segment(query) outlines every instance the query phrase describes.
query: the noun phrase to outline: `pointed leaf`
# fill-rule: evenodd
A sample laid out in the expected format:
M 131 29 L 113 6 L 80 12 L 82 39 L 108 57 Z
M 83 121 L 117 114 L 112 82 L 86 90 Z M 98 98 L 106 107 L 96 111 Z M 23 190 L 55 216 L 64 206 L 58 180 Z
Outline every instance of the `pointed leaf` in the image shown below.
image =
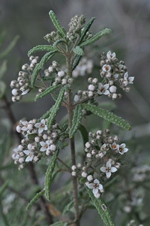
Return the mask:
M 72 125 L 69 132 L 69 137 L 72 138 L 77 130 L 82 118 L 82 109 L 81 105 L 77 105 L 75 108 L 73 116 Z
M 92 37 L 86 41 L 81 44 L 80 47 L 83 47 L 89 45 L 93 43 L 99 39 L 103 36 L 110 33 L 111 30 L 107 28 L 104 29 L 96 34 Z
M 45 90 L 41 93 L 39 94 L 35 97 L 35 101 L 44 97 L 52 92 L 61 86 L 62 85 L 58 85 L 56 86 L 51 86 Z
M 49 45 L 39 45 L 32 48 L 32 49 L 28 51 L 28 56 L 29 56 L 34 53 L 38 51 L 48 51 L 48 52 L 52 51 L 56 51 L 57 50 L 56 47 Z
M 64 93 L 66 89 L 66 87 L 63 87 L 60 91 L 59 95 L 54 105 L 53 105 L 51 113 L 48 120 L 48 128 L 50 129 L 51 126 L 53 122 L 54 118 L 55 118 L 61 104 L 63 99 Z
M 81 55 L 76 55 L 73 63 L 72 70 L 73 71 L 79 63 L 82 57 Z
M 94 114 L 99 116 L 106 120 L 119 126 L 120 127 L 125 128 L 123 129 L 131 130 L 131 127 L 128 122 L 125 121 L 125 120 L 120 117 L 119 117 L 111 112 L 110 112 L 107 110 L 103 109 L 98 106 L 97 106 L 90 104 L 82 104 L 82 105 L 84 108 L 85 109 L 90 111 Z
M 77 55 L 82 56 L 84 52 L 83 51 L 79 46 L 76 46 L 73 50 L 73 52 Z
M 57 18 L 56 17 L 56 16 L 52 10 L 50 10 L 49 15 L 54 25 L 57 30 L 62 36 L 63 37 L 65 37 L 65 34 L 63 26 L 62 28 Z
M 52 51 L 54 52 L 47 53 L 43 56 L 41 60 L 36 66 L 33 71 L 31 81 L 31 85 L 33 88 L 36 79 L 39 72 L 43 67 L 45 63 L 53 57 L 53 55 L 58 51 Z
M 43 196 L 43 195 L 45 192 L 44 188 L 43 190 L 42 190 L 36 194 L 28 204 L 26 208 L 26 210 L 29 210 L 32 205 L 42 196 Z
M 55 165 L 59 151 L 57 150 L 56 150 L 50 161 L 50 163 L 47 170 L 45 178 L 45 195 L 48 201 L 50 201 L 50 189 L 51 183 L 53 179 L 53 173 L 55 166 Z
M 4 60 L 0 66 L 0 80 L 2 78 L 7 69 L 7 62 L 5 61 Z
M 91 190 L 87 188 L 87 191 L 91 199 L 93 205 L 94 205 L 98 212 L 101 217 L 101 218 L 106 226 L 115 226 L 115 225 L 112 220 L 109 212 L 106 206 L 101 199 L 102 198 L 95 198 L 92 191 Z
M 6 84 L 2 81 L 0 81 L 0 99 L 4 96 L 6 89 Z
M 50 225 L 53 226 L 67 226 L 68 224 L 67 223 L 62 221 L 57 221 L 59 222 L 56 222 Z
M 8 181 L 6 181 L 0 188 L 0 196 L 2 196 L 3 192 L 7 189 L 8 185 Z
M 1 59 L 7 56 L 8 53 L 13 49 L 16 44 L 17 40 L 18 42 L 19 36 L 16 36 L 11 42 L 7 48 L 0 54 L 0 59 Z
M 88 132 L 85 127 L 84 127 L 81 123 L 79 127 L 79 132 L 80 132 L 83 140 L 84 146 L 86 142 L 88 142 L 89 137 L 88 136 Z
M 69 211 L 71 211 L 69 210 L 73 207 L 74 203 L 74 200 L 73 200 L 67 204 L 64 208 L 63 211 L 63 215 L 67 213 Z
M 86 35 L 86 34 L 90 28 L 93 23 L 95 19 L 95 17 L 91 18 L 89 22 L 87 24 L 83 30 L 81 34 L 81 36 L 79 40 L 78 45 L 80 45 Z

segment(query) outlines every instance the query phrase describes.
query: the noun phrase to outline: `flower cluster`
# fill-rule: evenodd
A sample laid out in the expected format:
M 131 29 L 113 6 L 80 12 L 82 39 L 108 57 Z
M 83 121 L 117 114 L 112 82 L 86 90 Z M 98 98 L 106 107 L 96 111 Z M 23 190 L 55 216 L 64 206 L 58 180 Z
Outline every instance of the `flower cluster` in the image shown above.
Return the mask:
M 16 130 L 17 132 L 22 134 L 24 138 L 21 140 L 21 144 L 16 148 L 14 150 L 12 157 L 14 160 L 15 164 L 20 164 L 19 169 L 23 168 L 26 162 L 35 162 L 39 161 L 42 156 L 49 155 L 53 155 L 57 148 L 57 142 L 60 138 L 60 129 L 57 123 L 52 125 L 52 126 L 51 130 L 48 130 L 47 124 L 47 120 L 43 119 L 40 121 L 36 121 L 38 120 L 34 119 L 29 121 L 20 120 L 19 124 L 17 125 Z
M 90 74 L 92 72 L 93 66 L 93 61 L 91 60 L 86 59 L 88 58 L 83 57 L 77 67 L 73 70 L 72 75 L 75 79 L 76 78 L 80 76 L 84 76 L 86 74 Z
M 85 152 L 86 154 L 85 165 L 80 167 L 73 166 L 72 171 L 72 176 L 77 176 L 75 175 L 80 174 L 82 178 L 86 178 L 86 185 L 91 189 L 93 189 L 93 192 L 94 196 L 98 198 L 103 191 L 103 187 L 101 183 L 99 182 L 98 178 L 101 177 L 105 178 L 106 174 L 106 178 L 110 178 L 112 175 L 114 173 L 120 168 L 121 164 L 119 160 L 121 156 L 121 155 L 125 154 L 128 150 L 128 149 L 125 144 L 126 143 L 118 144 L 118 138 L 115 134 L 115 136 L 111 136 L 109 130 L 103 131 L 99 130 L 95 133 L 89 132 L 90 141 L 88 141 L 85 145 Z M 99 170 L 95 170 L 93 169 L 98 169 Z
M 15 80 L 11 81 L 10 86 L 12 89 L 12 101 L 15 102 L 20 100 L 23 95 L 27 94 L 30 90 L 30 78 L 32 74 L 33 70 L 38 62 L 38 57 L 31 56 L 29 59 L 30 60 L 30 64 L 24 64 L 22 67 L 22 71 L 19 71 L 18 77 L 17 80 Z

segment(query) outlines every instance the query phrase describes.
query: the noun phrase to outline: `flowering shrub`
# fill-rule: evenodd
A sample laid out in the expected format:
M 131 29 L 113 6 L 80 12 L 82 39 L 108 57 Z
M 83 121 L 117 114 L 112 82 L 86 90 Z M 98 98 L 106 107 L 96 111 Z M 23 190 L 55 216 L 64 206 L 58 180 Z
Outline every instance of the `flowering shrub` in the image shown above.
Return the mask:
M 12 81 L 10 85 L 12 89 L 12 102 L 20 101 L 22 97 L 33 90 L 37 92 L 35 99 L 36 101 L 50 94 L 56 103 L 40 118 L 28 121 L 21 119 L 16 127 L 16 131 L 21 135 L 20 144 L 14 149 L 12 157 L 14 159 L 14 163 L 19 165 L 19 169 L 23 168 L 28 164 L 36 163 L 42 159 L 46 158 L 50 159 L 48 168 L 46 172 L 44 188 L 36 194 L 27 207 L 28 210 L 37 200 L 45 194 L 46 198 L 50 203 L 50 187 L 56 175 L 65 171 L 69 173 L 72 184 L 72 202 L 67 204 L 66 213 L 74 206 L 73 215 L 59 221 L 51 220 L 56 222 L 50 225 L 74 225 L 79 226 L 83 214 L 89 207 L 89 198 L 95 207 L 100 215 L 105 225 L 115 225 L 110 215 L 107 207 L 102 199 L 107 182 L 119 171 L 122 166 L 124 155 L 129 151 L 125 143 L 120 143 L 117 135 L 112 135 L 109 128 L 102 131 L 100 127 L 96 132 L 88 131 L 84 122 L 91 115 L 96 115 L 101 118 L 122 128 L 129 130 L 131 129 L 130 125 L 122 118 L 99 106 L 99 101 L 102 95 L 107 96 L 113 100 L 121 97 L 119 90 L 121 89 L 127 92 L 130 90 L 130 85 L 133 84 L 134 77 L 128 75 L 128 72 L 124 62 L 119 60 L 114 52 L 101 53 L 100 60 L 99 75 L 97 78 L 92 72 L 94 63 L 91 59 L 87 59 L 84 55 L 86 46 L 91 45 L 105 35 L 110 34 L 110 29 L 107 28 L 93 35 L 89 30 L 95 19 L 94 17 L 85 25 L 85 16 L 76 16 L 70 20 L 68 32 L 61 26 L 53 11 L 50 11 L 49 15 L 56 29 L 44 37 L 48 41 L 49 45 L 40 45 L 33 48 L 28 52 L 29 62 L 23 65 L 17 79 Z M 57 120 L 56 116 L 62 105 L 67 109 L 67 121 L 62 123 Z M 82 75 L 87 83 L 87 89 L 79 90 L 75 85 L 76 79 L 80 79 Z M 85 147 L 77 153 L 76 145 L 77 141 L 76 136 L 80 132 Z M 58 52 L 66 61 L 66 65 L 61 65 L 56 61 L 49 62 Z M 39 51 L 44 51 L 48 52 L 40 60 L 38 56 L 33 56 L 33 54 Z M 62 158 L 61 153 L 66 153 L 69 149 L 69 161 Z M 83 190 L 86 191 L 83 196 Z M 64 169 L 60 170 L 63 165 Z

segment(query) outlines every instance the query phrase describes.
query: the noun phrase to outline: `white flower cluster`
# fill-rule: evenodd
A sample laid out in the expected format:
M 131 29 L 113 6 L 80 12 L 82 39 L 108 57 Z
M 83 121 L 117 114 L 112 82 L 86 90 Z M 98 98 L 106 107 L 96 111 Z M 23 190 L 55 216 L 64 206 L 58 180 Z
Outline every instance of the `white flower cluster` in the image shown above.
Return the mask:
M 32 74 L 33 70 L 38 62 L 38 57 L 31 56 L 29 59 L 30 60 L 30 64 L 24 64 L 22 67 L 22 71 L 19 71 L 18 77 L 17 80 L 15 80 L 11 81 L 10 86 L 12 89 L 12 101 L 15 102 L 20 100 L 23 95 L 27 94 L 30 90 L 30 77 Z
M 25 163 L 28 162 L 35 162 L 39 161 L 42 156 L 45 155 L 51 155 L 56 151 L 57 147 L 56 142 L 57 144 L 57 141 L 60 137 L 60 130 L 58 124 L 53 125 L 51 130 L 48 130 L 47 123 L 46 125 L 47 121 L 44 119 L 40 120 L 42 121 L 38 121 L 35 119 L 28 121 L 21 120 L 17 126 L 16 129 L 17 132 L 22 134 L 24 138 L 21 140 L 21 144 L 16 148 L 14 150 L 12 157 L 14 160 L 15 164 L 20 164 L 19 169 L 23 168 Z
M 88 58 L 83 57 L 76 68 L 73 70 L 72 75 L 73 78 L 78 78 L 76 77 L 87 75 L 85 74 L 90 74 L 92 72 L 93 66 L 93 61 L 91 60 L 86 59 Z
M 129 91 L 130 87 L 128 85 L 133 84 L 134 78 L 135 77 L 129 77 L 126 67 L 123 61 L 119 61 L 116 57 L 116 54 L 110 51 L 106 53 L 102 53 L 100 64 L 101 68 L 100 69 L 100 77 L 104 79 L 100 83 L 98 78 L 88 78 L 88 82 L 89 84 L 87 90 L 81 91 L 83 90 L 78 90 L 74 97 L 74 102 L 83 101 L 85 100 L 83 99 L 91 98 L 103 95 L 107 96 L 113 99 L 120 98 L 122 94 L 118 93 L 117 88 L 119 87 L 126 91 Z M 91 69 L 92 71 L 92 66 Z
M 115 134 L 115 136 L 110 136 L 109 132 L 111 131 L 107 130 L 103 132 L 99 129 L 96 133 L 92 133 L 92 132 L 89 133 L 90 141 L 86 143 L 85 142 L 86 161 L 85 159 L 86 164 L 82 167 L 80 163 L 80 168 L 75 166 L 72 167 L 72 176 L 76 176 L 77 174 L 86 179 L 86 180 L 85 184 L 91 189 L 93 189 L 93 193 L 95 197 L 99 198 L 101 193 L 103 192 L 103 185 L 99 182 L 98 178 L 100 177 L 104 177 L 109 178 L 111 177 L 112 173 L 114 173 L 119 169 L 121 165 L 119 161 L 120 157 L 128 151 L 128 149 L 125 144 L 126 143 L 118 144 L 118 138 Z M 93 171 L 94 168 L 95 170 L 98 166 L 98 170 L 97 171 Z M 99 170 L 99 174 L 98 175 L 96 174 Z M 101 165 L 103 161 L 104 165 Z

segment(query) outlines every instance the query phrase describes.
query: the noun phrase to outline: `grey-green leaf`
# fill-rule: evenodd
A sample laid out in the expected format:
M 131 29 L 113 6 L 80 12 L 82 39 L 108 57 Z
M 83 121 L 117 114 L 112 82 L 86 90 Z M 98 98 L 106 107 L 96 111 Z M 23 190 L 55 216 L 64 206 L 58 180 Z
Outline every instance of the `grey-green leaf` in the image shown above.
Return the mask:
M 73 118 L 72 123 L 72 125 L 69 132 L 69 137 L 72 138 L 77 130 L 81 122 L 82 116 L 82 109 L 81 105 L 77 105 L 74 110 Z
M 106 206 L 101 199 L 102 198 L 95 198 L 92 191 L 91 190 L 87 188 L 87 191 L 91 199 L 93 205 L 94 205 L 98 212 L 101 218 L 106 226 L 115 226 L 115 225 Z
M 50 201 L 50 188 L 53 177 L 53 173 L 55 166 L 55 165 L 59 151 L 57 150 L 56 150 L 50 161 L 50 163 L 47 169 L 45 179 L 45 195 L 48 201 Z
M 79 131 L 82 137 L 84 145 L 85 145 L 86 142 L 88 142 L 88 137 L 89 139 L 88 134 L 88 132 L 84 126 L 85 125 L 80 124 L 79 129 Z
M 84 47 L 93 43 L 98 40 L 103 36 L 110 33 L 111 30 L 107 28 L 104 29 L 96 34 L 92 37 L 86 41 L 81 44 L 80 47 Z
M 56 117 L 56 115 L 62 102 L 65 90 L 66 90 L 66 87 L 63 87 L 60 91 L 60 92 L 56 101 L 52 108 L 50 115 L 48 119 L 48 128 L 50 129 L 51 126 L 55 117 Z
M 0 188 L 0 196 L 2 196 L 3 192 L 7 189 L 8 185 L 8 181 L 6 181 Z
M 100 117 L 101 117 L 106 120 L 119 126 L 120 127 L 121 127 L 127 130 L 131 130 L 131 125 L 130 127 L 129 123 L 122 118 L 116 115 L 111 112 L 110 112 L 107 110 L 103 109 L 98 106 L 97 106 L 90 104 L 82 104 L 83 108 L 90 111 L 94 114 L 99 116 Z
M 84 38 L 86 34 L 90 28 L 93 23 L 95 19 L 95 17 L 91 18 L 89 22 L 87 24 L 83 30 L 81 34 L 81 36 L 79 40 L 78 45 L 80 45 Z
M 79 63 L 82 57 L 83 56 L 77 55 L 76 55 L 73 63 L 72 70 L 74 70 Z
M 77 55 L 82 56 L 84 52 L 83 51 L 79 46 L 76 46 L 73 50 L 73 52 Z
M 2 78 L 7 69 L 7 62 L 5 61 L 4 60 L 0 66 L 0 80 Z
M 62 36 L 63 37 L 65 37 L 65 34 L 64 29 L 60 24 L 57 18 L 56 17 L 56 16 L 52 10 L 50 10 L 49 15 L 54 25 L 57 30 Z
M 0 81 L 0 100 L 5 94 L 6 88 L 6 84 L 2 81 Z
M 26 210 L 29 210 L 32 205 L 45 193 L 45 190 L 44 189 L 42 190 L 36 194 L 28 204 L 26 208 Z
M 62 85 L 58 85 L 56 86 L 51 86 L 45 90 L 41 93 L 39 94 L 35 97 L 35 101 L 44 97 L 52 92 L 61 86 Z
M 29 56 L 34 53 L 38 51 L 48 51 L 48 52 L 52 51 L 56 51 L 58 49 L 56 47 L 49 45 L 39 45 L 32 48 L 32 49 L 28 51 L 28 56 Z
M 33 88 L 36 79 L 40 70 L 41 70 L 47 61 L 50 60 L 57 51 L 53 51 L 53 52 L 46 53 L 42 58 L 41 60 L 36 66 L 33 71 L 31 81 L 31 85 Z

